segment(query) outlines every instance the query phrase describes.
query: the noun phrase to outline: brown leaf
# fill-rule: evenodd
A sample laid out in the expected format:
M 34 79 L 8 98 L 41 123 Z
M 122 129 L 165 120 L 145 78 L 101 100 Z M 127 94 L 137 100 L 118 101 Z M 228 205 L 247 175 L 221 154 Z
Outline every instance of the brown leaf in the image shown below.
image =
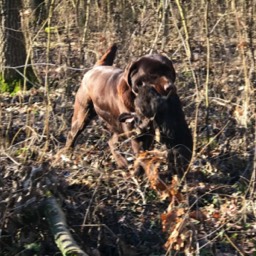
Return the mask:
M 189 213 L 189 217 L 194 219 L 200 221 L 200 222 L 206 220 L 207 217 L 206 216 L 202 211 L 198 209 L 198 210 L 193 211 Z

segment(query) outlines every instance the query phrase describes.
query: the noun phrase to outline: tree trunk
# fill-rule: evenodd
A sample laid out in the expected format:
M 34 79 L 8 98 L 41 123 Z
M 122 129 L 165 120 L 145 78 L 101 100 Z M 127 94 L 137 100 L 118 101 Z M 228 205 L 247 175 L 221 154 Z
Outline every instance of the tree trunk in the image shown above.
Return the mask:
M 24 66 L 26 62 L 26 52 L 25 41 L 24 36 L 21 29 L 21 18 L 20 14 L 21 8 L 21 1 L 17 0 L 0 0 L 1 19 L 0 36 L 0 82 L 3 81 L 8 84 L 13 84 L 24 80 Z M 26 72 L 28 80 L 30 80 L 35 78 L 32 68 L 28 68 Z

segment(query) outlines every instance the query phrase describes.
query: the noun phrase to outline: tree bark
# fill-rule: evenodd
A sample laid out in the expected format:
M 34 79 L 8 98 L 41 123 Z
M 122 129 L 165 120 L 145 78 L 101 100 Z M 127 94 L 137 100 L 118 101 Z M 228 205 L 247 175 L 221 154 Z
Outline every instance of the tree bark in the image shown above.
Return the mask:
M 13 83 L 19 81 L 24 81 L 24 65 L 26 62 L 26 49 L 24 36 L 21 29 L 21 18 L 20 13 L 22 5 L 20 0 L 0 0 L 1 22 L 2 26 L 0 28 L 0 80 L 4 81 L 7 83 Z M 34 79 L 35 77 L 32 68 L 28 68 L 26 72 L 29 80 Z

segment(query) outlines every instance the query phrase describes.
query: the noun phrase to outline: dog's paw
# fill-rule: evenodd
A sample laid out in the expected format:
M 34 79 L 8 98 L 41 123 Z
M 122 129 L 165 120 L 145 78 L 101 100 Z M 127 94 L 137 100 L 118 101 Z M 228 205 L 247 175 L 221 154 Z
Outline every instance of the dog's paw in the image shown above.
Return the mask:
M 52 165 L 55 166 L 59 164 L 60 162 L 65 161 L 65 162 L 69 161 L 69 158 L 66 156 L 69 155 L 70 151 L 71 150 L 65 147 L 61 149 L 53 156 L 53 160 Z

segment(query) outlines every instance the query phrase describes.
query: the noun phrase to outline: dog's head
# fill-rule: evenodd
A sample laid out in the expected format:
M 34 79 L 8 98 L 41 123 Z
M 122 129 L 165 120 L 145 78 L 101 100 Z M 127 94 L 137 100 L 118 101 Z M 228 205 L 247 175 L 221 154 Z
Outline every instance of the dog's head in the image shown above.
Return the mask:
M 168 97 L 160 95 L 152 86 L 145 84 L 145 85 L 138 88 L 138 92 L 134 101 L 135 111 L 136 112 L 128 113 L 122 113 L 119 117 L 119 122 L 133 123 L 135 128 L 139 128 L 142 130 L 148 126 L 155 118 L 155 116 L 165 108 Z
M 154 118 L 158 111 L 159 112 L 162 108 L 162 107 L 166 101 L 165 96 L 163 96 L 156 91 L 156 89 L 149 85 L 146 84 L 141 87 L 138 88 L 138 92 L 134 102 L 135 110 L 135 111 L 140 117 L 153 118 Z
M 171 60 L 164 56 L 157 54 L 152 55 L 147 55 L 142 57 L 136 61 L 132 62 L 126 69 L 125 75 L 128 85 L 131 86 L 133 92 L 137 95 L 140 87 L 142 87 L 145 85 L 153 87 L 160 95 L 166 95 L 170 93 L 176 93 L 176 88 L 174 84 L 176 78 L 176 74 L 173 66 Z

